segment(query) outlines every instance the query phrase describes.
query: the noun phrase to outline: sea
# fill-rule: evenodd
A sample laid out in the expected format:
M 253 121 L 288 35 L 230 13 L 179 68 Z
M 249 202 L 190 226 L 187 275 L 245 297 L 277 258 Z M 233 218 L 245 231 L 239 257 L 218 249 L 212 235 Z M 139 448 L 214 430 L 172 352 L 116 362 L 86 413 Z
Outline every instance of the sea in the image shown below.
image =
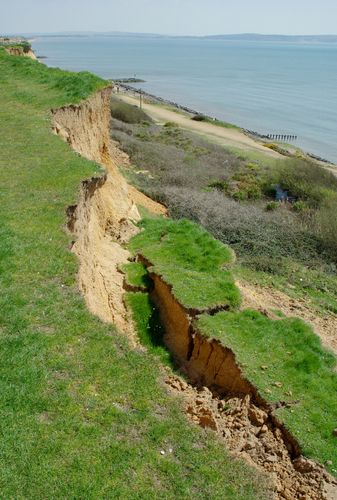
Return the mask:
M 313 154 L 337 163 L 337 43 L 292 43 L 286 42 L 226 40 L 180 37 L 131 36 L 121 35 L 36 36 L 32 44 L 37 55 L 46 57 L 42 61 L 49 66 L 76 71 L 88 70 L 102 77 L 111 79 L 136 77 L 145 81 L 134 85 L 145 91 L 217 118 L 263 134 L 283 134 L 297 136 L 296 145 Z

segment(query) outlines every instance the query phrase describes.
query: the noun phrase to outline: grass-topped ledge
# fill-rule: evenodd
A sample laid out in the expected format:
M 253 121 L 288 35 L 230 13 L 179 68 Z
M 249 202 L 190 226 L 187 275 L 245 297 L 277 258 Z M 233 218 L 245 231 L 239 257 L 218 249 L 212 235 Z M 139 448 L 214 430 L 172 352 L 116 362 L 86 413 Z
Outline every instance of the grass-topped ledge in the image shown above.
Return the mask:
M 204 311 L 219 307 L 235 309 L 240 305 L 240 294 L 238 289 L 235 285 L 230 266 L 234 259 L 234 254 L 229 247 L 216 240 L 206 231 L 192 222 L 186 220 L 174 221 L 162 218 L 151 218 L 142 220 L 141 226 L 143 230 L 131 240 L 129 247 L 132 251 L 145 259 L 149 263 L 149 271 L 158 275 L 172 288 L 172 292 L 176 300 L 187 309 Z
M 258 312 L 250 310 L 239 312 L 221 312 L 213 316 L 203 315 L 195 323 L 195 327 L 202 335 L 219 340 L 224 346 L 232 350 L 245 378 L 255 386 L 258 392 L 269 404 L 275 407 L 274 413 L 286 426 L 299 443 L 305 456 L 312 458 L 323 464 L 335 475 L 337 471 L 337 438 L 334 434 L 334 430 L 337 426 L 337 388 L 336 359 L 333 354 L 323 348 L 318 337 L 313 333 L 312 329 L 301 320 L 292 318 L 277 320 L 272 320 Z

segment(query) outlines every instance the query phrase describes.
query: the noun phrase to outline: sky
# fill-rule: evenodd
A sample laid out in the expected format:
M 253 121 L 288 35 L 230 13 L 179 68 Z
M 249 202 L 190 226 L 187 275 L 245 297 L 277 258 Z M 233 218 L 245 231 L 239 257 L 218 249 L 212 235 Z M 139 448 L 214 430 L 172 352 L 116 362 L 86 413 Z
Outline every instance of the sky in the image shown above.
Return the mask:
M 0 0 L 0 34 L 19 33 L 47 33 L 69 31 L 116 31 L 181 35 L 231 34 L 238 33 L 289 34 L 337 34 L 337 0 L 167 0 Z

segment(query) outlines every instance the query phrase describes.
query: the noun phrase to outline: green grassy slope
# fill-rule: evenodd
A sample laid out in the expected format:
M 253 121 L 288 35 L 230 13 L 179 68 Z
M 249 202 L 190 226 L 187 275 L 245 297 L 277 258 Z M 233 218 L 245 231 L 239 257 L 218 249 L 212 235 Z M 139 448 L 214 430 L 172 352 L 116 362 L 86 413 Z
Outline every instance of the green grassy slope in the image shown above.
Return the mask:
M 221 305 L 232 307 L 238 306 L 240 302 L 240 295 L 230 271 L 224 268 L 233 261 L 234 254 L 228 247 L 215 239 L 199 226 L 186 220 L 182 220 L 178 222 L 167 219 L 155 218 L 143 219 L 142 226 L 145 229 L 132 239 L 129 246 L 132 251 L 140 253 L 153 264 L 154 271 L 163 277 L 165 281 L 173 287 L 173 293 L 179 302 L 187 308 L 206 309 Z
M 189 425 L 182 414 L 178 403 L 169 397 L 162 386 L 159 363 L 151 354 L 132 350 L 112 326 L 104 325 L 88 313 L 77 291 L 75 280 L 77 265 L 75 258 L 68 250 L 69 240 L 64 230 L 66 206 L 75 202 L 80 181 L 97 170 L 97 166 L 72 153 L 67 145 L 51 133 L 48 109 L 71 102 L 77 102 L 95 89 L 104 86 L 104 82 L 87 74 L 77 76 L 45 68 L 37 62 L 8 56 L 0 49 L 0 326 L 0 483 L 2 498 L 191 498 L 262 499 L 268 497 L 263 481 L 245 465 L 228 458 L 222 446 L 208 433 Z M 173 453 L 159 454 L 171 446 Z
M 336 396 L 337 392 L 336 358 L 322 347 L 319 338 L 312 332 L 311 328 L 299 319 L 291 318 L 274 321 L 255 311 L 246 310 L 242 312 L 220 313 L 212 317 L 204 315 L 196 323 L 197 328 L 209 337 L 218 339 L 226 346 L 233 350 L 246 378 L 255 385 L 265 400 L 272 404 L 282 401 L 290 403 L 289 407 L 284 407 L 275 411 L 301 445 L 304 454 L 322 463 L 331 462 L 329 469 L 336 475 L 337 465 L 337 455 L 336 450 L 337 438 L 332 434 L 336 426 L 337 404 Z
M 232 350 L 247 379 L 253 384 L 268 403 L 272 405 L 283 403 L 275 412 L 297 440 L 305 455 L 323 464 L 330 463 L 329 470 L 336 475 L 337 468 L 336 437 L 334 433 L 336 426 L 337 404 L 336 396 L 337 392 L 336 357 L 323 348 L 319 338 L 308 325 L 298 319 L 282 319 L 274 321 L 254 310 L 235 311 L 233 299 L 236 288 L 233 282 L 229 289 L 221 274 L 229 271 L 220 270 L 232 260 L 227 247 L 215 240 L 205 231 L 189 221 L 172 221 L 160 218 L 146 219 L 142 223 L 144 230 L 131 240 L 129 247 L 145 256 L 153 265 L 156 272 L 163 275 L 176 298 L 184 305 L 196 300 L 205 305 L 219 303 L 227 298 L 233 310 L 212 315 L 205 313 L 195 320 L 196 329 L 206 336 L 220 340 L 222 344 Z M 129 302 L 134 315 L 138 319 L 141 306 L 146 310 L 139 297 L 135 296 Z M 142 324 L 139 331 L 147 333 Z M 142 332 L 141 339 L 145 340 Z

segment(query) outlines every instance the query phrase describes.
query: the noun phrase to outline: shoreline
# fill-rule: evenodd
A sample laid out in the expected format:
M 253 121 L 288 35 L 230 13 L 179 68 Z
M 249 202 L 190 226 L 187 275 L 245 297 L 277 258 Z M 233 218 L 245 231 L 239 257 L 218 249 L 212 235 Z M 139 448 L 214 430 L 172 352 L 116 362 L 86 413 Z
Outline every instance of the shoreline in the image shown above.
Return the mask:
M 293 152 L 287 148 L 288 144 L 279 140 L 271 139 L 267 136 L 260 133 L 225 121 L 198 111 L 194 109 L 171 100 L 152 94 L 141 89 L 125 83 L 120 80 L 115 83 L 128 95 L 132 93 L 133 97 L 140 96 L 152 104 L 160 104 L 164 106 L 169 106 L 173 108 L 178 112 L 183 112 L 193 116 L 204 116 L 207 122 L 215 126 L 226 127 L 236 129 L 257 142 L 262 140 L 262 143 L 272 143 L 279 147 L 283 152 L 279 151 L 282 156 L 293 156 Z M 337 175 L 337 164 L 332 161 L 310 152 L 302 149 L 294 145 L 294 149 L 301 151 L 303 155 L 323 165 Z M 114 95 L 118 96 L 118 92 Z

